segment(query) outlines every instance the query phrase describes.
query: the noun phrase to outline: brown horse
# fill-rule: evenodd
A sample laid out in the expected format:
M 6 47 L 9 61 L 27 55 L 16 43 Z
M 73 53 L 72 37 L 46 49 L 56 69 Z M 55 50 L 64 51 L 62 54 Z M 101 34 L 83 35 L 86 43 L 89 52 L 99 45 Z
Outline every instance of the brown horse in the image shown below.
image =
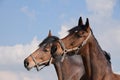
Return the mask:
M 58 60 L 56 60 L 52 59 L 52 65 L 53 63 L 56 70 L 58 78 L 58 80 L 80 80 L 81 77 L 84 73 L 84 68 L 83 63 L 81 57 L 82 56 L 76 56 L 66 55 L 66 56 L 63 62 L 61 62 Z M 58 39 L 57 37 L 53 36 L 52 37 L 50 32 L 49 31 L 48 37 L 44 40 L 43 41 L 39 46 L 40 47 L 24 60 L 24 65 L 27 70 L 29 70 L 33 68 L 34 67 L 36 67 L 37 70 L 39 70 L 39 67 L 43 65 L 47 66 L 51 59 L 50 48 L 51 50 L 51 43 Z M 86 80 L 88 79 L 84 79 L 87 77 L 84 78 L 83 76 L 81 80 Z
M 102 50 L 95 37 L 94 36 L 92 31 L 89 25 L 89 21 L 87 17 L 87 19 L 85 25 L 79 25 L 79 24 L 78 22 L 78 26 L 75 27 L 69 30 L 69 34 L 64 38 L 61 40 L 59 39 L 55 41 L 54 42 L 51 49 L 51 53 L 53 57 L 53 58 L 57 56 L 61 56 L 62 58 L 61 60 L 63 61 L 66 54 L 67 53 L 71 52 L 71 51 L 82 56 L 83 62 L 85 69 L 85 70 L 88 80 L 120 80 L 120 76 L 116 74 L 114 74 L 112 70 L 110 61 L 110 57 L 106 52 Z M 81 16 L 80 19 L 81 21 Z

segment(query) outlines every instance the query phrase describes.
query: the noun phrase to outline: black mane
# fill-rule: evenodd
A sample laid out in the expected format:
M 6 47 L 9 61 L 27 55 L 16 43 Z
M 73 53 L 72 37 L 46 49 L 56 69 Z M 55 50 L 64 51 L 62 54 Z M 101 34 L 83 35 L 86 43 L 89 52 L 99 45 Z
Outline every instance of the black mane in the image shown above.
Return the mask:
M 55 36 L 50 36 L 46 38 L 39 44 L 39 47 L 46 43 L 51 43 L 55 41 L 59 40 L 59 38 Z
M 109 53 L 105 51 L 104 50 L 104 54 L 109 63 L 111 63 L 111 58 L 110 53 Z

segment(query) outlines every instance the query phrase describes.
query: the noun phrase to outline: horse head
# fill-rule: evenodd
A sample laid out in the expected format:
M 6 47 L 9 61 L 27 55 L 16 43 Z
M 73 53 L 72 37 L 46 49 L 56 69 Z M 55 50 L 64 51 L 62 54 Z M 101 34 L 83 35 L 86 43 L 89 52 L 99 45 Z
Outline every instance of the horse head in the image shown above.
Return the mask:
M 33 68 L 34 67 L 39 71 L 38 67 L 41 66 L 47 66 L 51 60 L 51 53 L 50 55 L 51 44 L 53 41 L 57 39 L 57 37 L 53 36 L 52 35 L 50 30 L 49 33 L 47 37 L 47 38 L 44 39 L 43 42 L 42 41 L 39 45 L 39 48 L 36 50 L 31 54 L 24 60 L 24 65 L 27 70 L 29 70 Z
M 89 21 L 87 17 L 86 22 L 85 24 L 82 23 L 82 19 L 81 16 L 78 22 L 78 25 L 67 31 L 70 33 L 64 38 L 61 40 L 60 39 L 54 42 L 51 49 L 51 53 L 53 57 L 59 56 L 61 56 L 59 55 L 64 56 L 65 53 L 77 51 L 86 44 L 86 43 L 90 37 L 91 35 L 91 30 L 89 25 Z

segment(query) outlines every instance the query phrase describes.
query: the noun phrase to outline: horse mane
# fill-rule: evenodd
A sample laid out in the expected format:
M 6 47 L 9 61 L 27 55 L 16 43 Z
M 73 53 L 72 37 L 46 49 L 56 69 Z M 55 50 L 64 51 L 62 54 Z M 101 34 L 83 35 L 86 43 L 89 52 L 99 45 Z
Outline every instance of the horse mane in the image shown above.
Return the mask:
M 108 62 L 111 63 L 111 58 L 110 53 L 106 52 L 108 51 L 102 50 L 105 57 Z M 98 42 L 96 38 L 94 37 L 95 40 L 98 44 L 98 46 L 100 46 Z M 91 31 L 93 36 L 95 35 L 93 33 L 92 30 Z
M 39 47 L 43 45 L 43 44 L 55 42 L 53 41 L 56 41 L 60 39 L 56 36 L 50 36 L 46 38 L 39 44 Z
M 109 63 L 111 63 L 111 58 L 110 53 L 109 53 L 105 51 L 104 50 L 104 54 Z
M 108 62 L 111 63 L 111 58 L 110 53 L 106 52 L 108 51 L 102 50 L 105 57 Z M 93 33 L 91 29 L 92 35 L 93 35 L 96 42 L 97 42 L 98 46 L 100 46 L 98 42 Z

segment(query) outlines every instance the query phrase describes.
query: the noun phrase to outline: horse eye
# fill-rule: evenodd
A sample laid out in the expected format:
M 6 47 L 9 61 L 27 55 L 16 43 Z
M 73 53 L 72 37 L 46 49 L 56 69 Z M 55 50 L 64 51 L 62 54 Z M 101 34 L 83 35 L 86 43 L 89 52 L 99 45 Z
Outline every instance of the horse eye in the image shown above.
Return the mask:
M 49 52 L 49 50 L 48 49 L 44 49 L 45 52 Z
M 83 35 L 85 32 L 80 33 Z
M 76 34 L 76 38 L 77 36 L 78 38 L 82 36 L 80 34 Z
M 74 44 L 74 42 L 72 42 L 71 45 L 72 47 Z

